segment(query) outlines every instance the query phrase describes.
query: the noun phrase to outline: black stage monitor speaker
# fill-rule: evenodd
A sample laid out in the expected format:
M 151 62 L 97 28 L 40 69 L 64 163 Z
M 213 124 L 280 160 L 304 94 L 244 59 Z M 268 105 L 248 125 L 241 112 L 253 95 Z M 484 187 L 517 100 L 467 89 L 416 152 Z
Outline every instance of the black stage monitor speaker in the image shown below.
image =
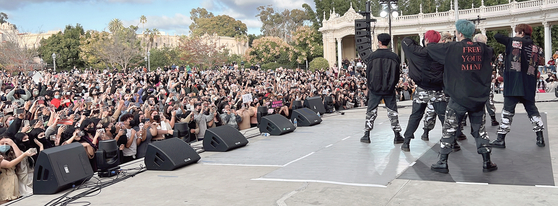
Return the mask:
M 268 108 L 266 107 L 261 106 L 257 108 L 257 119 L 258 123 L 260 122 L 262 117 L 267 115 L 268 111 Z
M 293 131 L 296 129 L 294 125 L 285 117 L 281 115 L 278 114 L 263 116 L 259 125 L 259 129 L 261 133 L 268 133 L 272 135 L 280 135 L 288 133 Z
M 218 151 L 223 152 L 242 147 L 248 144 L 248 140 L 236 129 L 228 125 L 207 129 L 204 138 L 203 143 L 203 147 L 205 151 Z
M 147 170 L 159 170 L 170 171 L 199 161 L 201 157 L 199 155 L 191 146 L 182 140 L 175 138 L 170 138 L 165 140 L 149 143 L 144 160 Z
M 315 113 L 319 112 L 320 114 L 324 114 L 326 111 L 321 98 L 320 96 L 315 96 L 317 97 L 312 97 L 306 98 L 304 102 L 304 106 L 310 109 Z
M 190 138 L 190 130 L 187 123 L 175 123 L 174 129 L 173 136 L 174 137 L 184 140 L 188 141 Z
M 35 164 L 33 182 L 33 194 L 54 194 L 71 187 L 73 185 L 79 185 L 90 179 L 94 173 L 85 150 L 83 146 L 79 143 L 76 142 L 71 144 L 51 148 L 41 151 Z
M 303 104 L 302 101 L 298 100 L 296 100 L 292 102 L 292 107 L 293 111 L 295 109 L 303 108 Z
M 297 126 L 310 126 L 318 124 L 322 122 L 322 120 L 316 113 L 311 110 L 307 108 L 300 108 L 302 109 L 293 110 L 291 117 L 292 123 L 296 118 L 297 122 Z

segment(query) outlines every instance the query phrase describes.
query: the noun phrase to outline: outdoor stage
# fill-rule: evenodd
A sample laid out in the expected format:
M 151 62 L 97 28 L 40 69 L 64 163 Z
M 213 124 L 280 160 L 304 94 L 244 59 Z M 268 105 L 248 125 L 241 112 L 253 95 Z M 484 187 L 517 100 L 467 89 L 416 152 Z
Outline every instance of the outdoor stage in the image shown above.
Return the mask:
M 438 144 L 441 134 L 441 127 L 439 121 L 430 134 L 430 141 L 419 140 L 422 133 L 422 122 L 415 134 L 416 138 L 411 143 L 411 152 L 402 152 L 399 144 L 395 145 L 386 110 L 381 106 L 371 136 L 372 143 L 366 144 L 359 141 L 363 133 L 365 109 L 346 110 L 345 115 L 335 114 L 325 116 L 322 123 L 311 127 L 298 127 L 294 132 L 279 136 L 258 136 L 250 138 L 247 146 L 226 152 L 202 152 L 200 162 L 172 171 L 146 171 L 128 179 L 101 190 L 97 196 L 81 198 L 75 202 L 87 201 L 95 205 L 372 205 L 411 204 L 413 199 L 418 199 L 423 203 L 430 201 L 420 199 L 430 197 L 439 204 L 450 203 L 444 200 L 436 201 L 440 191 L 467 192 L 482 191 L 478 185 L 505 188 L 507 199 L 484 202 L 490 204 L 512 202 L 515 194 L 524 196 L 523 201 L 530 200 L 531 196 L 523 191 L 545 188 L 534 198 L 545 198 L 545 204 L 558 201 L 550 197 L 558 193 L 555 187 L 549 141 L 547 130 L 545 134 L 546 147 L 540 148 L 535 145 L 535 135 L 526 114 L 519 112 L 520 104 L 512 125 L 512 132 L 507 136 L 506 149 L 494 149 L 492 159 L 500 169 L 490 173 L 482 173 L 482 156 L 476 153 L 475 144 L 468 126 L 463 130 L 469 139 L 459 142 L 463 150 L 450 154 L 449 164 L 450 174 L 441 174 L 430 171 L 429 166 L 437 161 Z M 53 195 L 35 195 L 19 201 L 13 205 L 43 205 L 66 192 Z M 410 106 L 399 109 L 401 127 L 405 129 L 410 111 Z M 496 136 L 496 128 L 487 124 L 486 129 L 493 140 Z M 133 168 L 145 163 L 138 159 L 123 168 Z M 468 188 L 456 189 L 456 185 L 467 185 Z M 428 192 L 427 196 L 416 197 L 415 195 Z M 546 126 L 547 115 L 541 111 Z M 522 187 L 508 187 L 513 185 L 522 185 Z M 112 178 L 102 178 L 106 182 Z

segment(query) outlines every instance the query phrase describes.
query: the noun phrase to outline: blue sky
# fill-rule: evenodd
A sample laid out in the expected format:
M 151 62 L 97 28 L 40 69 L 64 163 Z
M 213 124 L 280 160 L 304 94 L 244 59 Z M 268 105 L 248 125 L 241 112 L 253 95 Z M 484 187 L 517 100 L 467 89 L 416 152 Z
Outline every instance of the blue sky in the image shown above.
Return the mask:
M 245 23 L 248 27 L 248 34 L 260 34 L 261 22 L 255 17 L 258 12 L 256 8 L 263 5 L 272 5 L 277 10 L 301 8 L 304 2 L 314 7 L 313 0 L 0 0 L 0 12 L 6 13 L 9 17 L 8 21 L 16 25 L 21 32 L 37 33 L 64 29 L 66 25 L 72 25 L 81 24 L 85 30 L 105 30 L 110 20 L 117 18 L 123 21 L 125 26 L 134 25 L 139 25 L 141 31 L 142 25 L 138 22 L 142 14 L 148 18 L 144 28 L 156 28 L 170 35 L 179 34 L 188 34 L 188 27 L 191 23 L 190 14 L 191 9 L 199 7 L 205 8 L 217 15 L 228 15 Z

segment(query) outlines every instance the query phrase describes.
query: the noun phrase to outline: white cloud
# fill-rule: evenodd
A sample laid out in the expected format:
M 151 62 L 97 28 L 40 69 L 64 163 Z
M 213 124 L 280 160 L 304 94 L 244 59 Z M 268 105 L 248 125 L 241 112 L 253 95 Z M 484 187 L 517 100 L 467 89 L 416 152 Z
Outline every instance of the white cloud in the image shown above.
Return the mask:
M 157 28 L 158 30 L 167 32 L 168 35 L 173 33 L 178 34 L 188 34 L 189 26 L 192 22 L 189 16 L 184 15 L 179 13 L 174 14 L 176 15 L 170 17 L 166 16 L 146 16 L 148 20 L 144 26 L 139 23 L 139 19 L 128 21 L 123 21 L 124 26 L 135 25 L 139 26 L 140 29 L 144 27 L 152 29 Z
M 246 24 L 248 28 L 259 28 L 257 29 L 261 28 L 262 24 L 262 22 L 260 20 L 256 19 L 247 19 L 245 20 L 241 21 Z
M 214 4 L 213 0 L 203 0 L 201 3 L 202 8 L 206 8 L 208 10 L 212 10 L 214 8 Z

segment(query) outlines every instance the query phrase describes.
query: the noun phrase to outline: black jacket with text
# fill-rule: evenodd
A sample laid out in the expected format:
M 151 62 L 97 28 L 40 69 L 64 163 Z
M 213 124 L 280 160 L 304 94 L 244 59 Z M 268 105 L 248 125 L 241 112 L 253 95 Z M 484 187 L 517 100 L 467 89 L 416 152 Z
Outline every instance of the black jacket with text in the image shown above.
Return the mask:
M 489 97 L 492 70 L 491 63 L 491 59 L 492 55 L 491 50 L 487 49 L 487 45 L 483 43 L 473 42 L 469 39 L 465 39 L 461 41 L 441 44 L 437 44 L 427 47 L 428 53 L 432 59 L 444 65 L 444 90 L 451 98 L 454 102 L 466 108 L 470 111 L 479 111 L 483 109 L 485 104 Z
M 367 86 L 370 93 L 377 95 L 387 95 L 394 94 L 395 86 L 398 82 L 400 77 L 400 61 L 398 55 L 392 52 L 388 49 L 379 49 L 364 58 L 367 66 L 366 74 L 367 76 Z

